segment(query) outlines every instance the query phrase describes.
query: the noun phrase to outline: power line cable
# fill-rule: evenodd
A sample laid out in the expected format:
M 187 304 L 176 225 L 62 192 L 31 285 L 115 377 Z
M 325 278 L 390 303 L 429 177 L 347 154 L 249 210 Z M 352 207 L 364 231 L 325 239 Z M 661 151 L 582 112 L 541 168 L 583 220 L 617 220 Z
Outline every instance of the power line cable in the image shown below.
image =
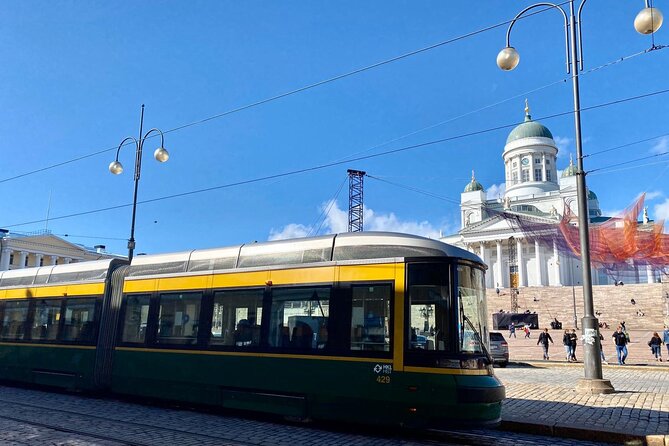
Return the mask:
M 377 176 L 371 175 L 367 172 L 366 176 L 372 179 L 398 187 L 404 189 L 411 191 L 434 198 L 445 201 L 450 203 L 459 205 L 461 201 L 447 197 L 441 196 L 437 194 L 421 189 L 411 186 L 403 184 L 390 181 Z
M 669 133 L 664 133 L 664 134 L 644 139 L 631 142 L 621 145 L 597 151 L 584 155 L 583 154 L 583 158 L 588 158 L 586 157 L 594 156 L 612 151 L 618 150 L 624 148 L 634 145 L 646 142 L 665 137 L 669 136 Z
M 512 20 L 508 20 L 496 24 L 487 26 L 471 32 L 406 53 L 360 68 L 286 92 L 267 98 L 189 123 L 173 128 L 163 132 L 164 134 L 174 132 L 197 125 L 271 102 L 352 76 L 440 47 L 449 44 L 510 24 Z M 6 182 L 75 162 L 117 149 L 117 146 L 99 150 L 98 151 L 55 164 L 6 178 L 0 179 L 0 183 Z M 520 19 L 525 19 L 552 9 L 552 7 L 538 10 L 519 18 Z M 557 5 L 560 6 L 569 3 L 566 1 Z M 152 138 L 158 135 L 151 135 Z
M 626 165 L 645 160 L 662 156 L 669 154 L 669 151 L 659 153 L 650 155 L 622 162 L 612 164 L 602 167 L 591 170 L 586 172 L 586 174 L 591 174 L 589 173 L 605 170 L 612 168 Z
M 512 124 L 507 124 L 426 142 L 415 144 L 368 155 L 360 156 L 350 160 L 332 162 L 261 177 L 205 188 L 150 199 L 136 202 L 139 204 L 144 204 L 213 191 L 289 176 L 320 170 L 352 162 L 365 160 L 439 144 L 510 128 L 521 124 L 517 122 Z M 586 107 L 582 107 L 580 111 L 588 111 L 622 103 L 667 93 L 669 88 L 657 91 Z M 94 210 L 81 212 L 57 217 L 50 217 L 49 221 L 80 216 L 132 206 L 132 204 L 123 204 Z M 544 116 L 537 119 L 546 120 L 573 114 L 573 110 Z M 2 226 L 7 227 L 20 226 L 44 222 L 45 218 L 27 222 Z
M 311 229 L 307 235 L 311 237 L 313 229 L 319 221 L 321 222 L 314 234 L 314 235 L 318 235 L 319 231 L 321 230 L 322 226 L 326 220 L 333 205 L 336 201 L 348 178 L 348 175 L 346 175 L 341 183 L 338 188 L 332 199 L 329 199 L 328 206 L 323 208 L 319 216 L 311 227 Z

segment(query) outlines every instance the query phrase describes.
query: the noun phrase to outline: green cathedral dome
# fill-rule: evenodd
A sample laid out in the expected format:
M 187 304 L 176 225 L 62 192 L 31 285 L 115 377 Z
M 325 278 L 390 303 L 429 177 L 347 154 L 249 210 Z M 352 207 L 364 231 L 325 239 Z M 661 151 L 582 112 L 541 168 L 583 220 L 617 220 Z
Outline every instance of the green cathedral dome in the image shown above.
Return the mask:
M 471 181 L 467 184 L 464 190 L 464 192 L 480 191 L 484 191 L 484 189 L 482 185 L 475 179 L 474 171 L 472 171 L 472 177 Z
M 553 135 L 548 128 L 536 121 L 532 121 L 531 116 L 529 113 L 529 107 L 526 101 L 525 114 L 525 119 L 523 123 L 514 128 L 508 136 L 506 143 L 508 144 L 514 141 L 525 138 L 536 137 L 541 137 L 553 139 Z
M 561 175 L 562 179 L 570 176 L 575 176 L 577 173 L 577 167 L 573 164 L 573 160 L 570 153 L 570 162 L 569 166 L 565 169 L 563 171 Z

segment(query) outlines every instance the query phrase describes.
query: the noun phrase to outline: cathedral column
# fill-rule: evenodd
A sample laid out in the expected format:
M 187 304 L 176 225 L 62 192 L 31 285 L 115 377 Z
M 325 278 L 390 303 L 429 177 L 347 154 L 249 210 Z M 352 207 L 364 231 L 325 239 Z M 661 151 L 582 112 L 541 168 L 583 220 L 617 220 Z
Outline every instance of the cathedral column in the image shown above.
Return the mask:
M 518 182 L 515 184 L 519 184 L 522 183 L 522 169 L 521 156 L 519 156 L 515 159 L 517 159 L 517 166 Z
M 553 257 L 554 259 L 553 264 L 553 268 L 556 279 L 555 287 L 556 286 L 561 286 L 560 267 L 559 258 L 559 254 L 555 240 L 553 242 Z
M 0 271 L 4 271 L 9 270 L 10 264 L 10 259 L 12 251 L 10 248 L 2 248 L 2 251 L 0 257 Z
M 542 181 L 547 181 L 546 166 L 546 157 L 545 153 L 542 153 L 541 165 L 542 167 Z
M 535 272 L 537 277 L 536 282 L 537 286 L 543 286 L 544 284 L 542 276 L 542 262 L 543 260 L 541 254 L 541 247 L 538 240 L 535 238 L 535 265 L 536 263 Z
M 488 259 L 486 259 L 486 251 L 484 242 L 480 242 L 479 249 L 479 256 L 482 260 L 484 264 L 488 265 Z M 492 288 L 491 284 L 490 286 L 491 281 L 489 275 L 486 275 L 485 281 L 486 283 L 485 284 L 486 288 Z
M 66 256 L 63 260 L 63 263 L 66 264 L 70 264 L 72 260 L 71 258 L 67 257 Z
M 25 268 L 26 266 L 25 264 L 28 253 L 24 251 L 20 251 L 19 254 L 19 259 L 17 267 L 19 269 Z
M 526 286 L 524 266 L 523 250 L 523 246 L 522 239 L 518 238 L 517 237 L 516 242 L 517 259 L 518 277 L 518 286 L 521 287 Z
M 651 265 L 647 265 L 646 269 L 647 279 L 647 283 L 651 284 L 654 283 L 654 277 L 653 270 Z
M 40 264 L 43 257 L 43 255 L 41 254 L 35 254 L 35 262 L 34 266 L 36 267 L 40 267 L 41 266 Z
M 495 275 L 495 280 L 497 285 L 503 288 L 504 284 L 502 273 L 502 244 L 501 240 L 497 240 L 496 243 L 497 255 L 497 259 Z
M 51 266 L 56 265 L 57 263 L 57 256 L 53 255 L 51 256 L 49 256 L 49 261 L 48 265 Z

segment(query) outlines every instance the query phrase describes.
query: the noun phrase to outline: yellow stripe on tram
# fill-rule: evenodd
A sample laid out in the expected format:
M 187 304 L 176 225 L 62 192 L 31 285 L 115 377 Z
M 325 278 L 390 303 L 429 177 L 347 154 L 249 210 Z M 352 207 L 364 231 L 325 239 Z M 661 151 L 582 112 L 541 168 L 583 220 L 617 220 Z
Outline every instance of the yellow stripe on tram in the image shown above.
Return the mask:
M 86 296 L 97 295 L 102 295 L 105 287 L 104 283 L 94 283 L 90 284 L 64 285 L 39 287 L 17 288 L 0 290 L 0 299 L 16 299 L 35 298 L 58 297 Z
M 97 349 L 95 345 L 78 345 L 56 344 L 30 343 L 8 342 L 4 341 L 0 341 L 0 347 L 5 346 L 35 347 L 40 348 L 67 348 L 85 350 L 93 350 Z

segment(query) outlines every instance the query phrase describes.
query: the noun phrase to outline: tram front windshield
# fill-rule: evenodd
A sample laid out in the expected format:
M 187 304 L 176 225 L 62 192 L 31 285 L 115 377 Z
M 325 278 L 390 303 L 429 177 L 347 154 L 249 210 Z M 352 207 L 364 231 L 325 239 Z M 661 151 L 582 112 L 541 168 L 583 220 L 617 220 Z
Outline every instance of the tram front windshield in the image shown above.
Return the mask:
M 458 327 L 459 351 L 465 353 L 484 353 L 488 346 L 489 335 L 486 320 L 486 306 L 484 276 L 483 270 L 464 265 L 457 265 L 458 283 Z

